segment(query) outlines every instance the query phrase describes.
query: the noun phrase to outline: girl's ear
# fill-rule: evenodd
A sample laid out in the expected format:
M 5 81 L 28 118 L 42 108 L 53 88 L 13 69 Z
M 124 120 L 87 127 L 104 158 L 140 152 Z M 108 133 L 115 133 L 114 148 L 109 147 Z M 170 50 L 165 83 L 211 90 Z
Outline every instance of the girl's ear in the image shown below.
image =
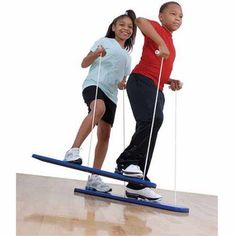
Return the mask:
M 112 28 L 113 33 L 115 30 L 115 25 L 113 23 Z

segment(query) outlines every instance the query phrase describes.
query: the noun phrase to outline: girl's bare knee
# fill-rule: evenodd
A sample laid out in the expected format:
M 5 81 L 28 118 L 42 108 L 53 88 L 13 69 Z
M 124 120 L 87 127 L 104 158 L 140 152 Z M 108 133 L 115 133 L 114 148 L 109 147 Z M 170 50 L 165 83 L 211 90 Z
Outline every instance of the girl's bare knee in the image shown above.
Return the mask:
M 95 101 L 92 102 L 90 106 L 91 110 L 91 114 L 93 114 L 95 110 L 95 120 L 98 122 L 101 118 L 102 118 L 105 113 L 106 109 L 104 102 L 101 100 L 97 100 L 96 104 L 95 105 Z M 96 107 L 94 106 L 96 105 Z

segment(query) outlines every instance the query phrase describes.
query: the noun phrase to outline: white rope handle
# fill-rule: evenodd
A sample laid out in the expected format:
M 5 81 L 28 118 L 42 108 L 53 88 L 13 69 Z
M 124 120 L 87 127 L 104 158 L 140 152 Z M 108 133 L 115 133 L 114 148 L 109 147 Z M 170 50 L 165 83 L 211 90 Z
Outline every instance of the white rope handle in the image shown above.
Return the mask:
M 177 91 L 175 91 L 175 103 L 174 108 L 175 106 L 174 122 L 174 202 L 176 206 L 177 200 Z
M 125 124 L 125 89 L 123 89 L 123 150 L 125 150 L 126 145 L 125 134 L 126 132 L 125 127 L 126 129 Z
M 93 134 L 93 130 L 95 123 L 94 125 L 95 121 L 95 117 L 97 102 L 98 87 L 100 78 L 101 63 L 102 57 L 100 54 L 99 58 L 98 73 L 97 78 L 96 89 L 95 96 L 95 100 L 93 108 L 94 108 L 93 111 L 92 123 L 91 127 L 90 142 L 89 147 L 88 162 L 87 166 L 89 166 L 90 162 L 91 151 L 92 145 Z
M 125 140 L 125 132 L 126 134 L 125 125 L 125 89 L 123 89 L 123 150 L 125 150 L 125 146 L 126 148 L 125 143 L 126 143 Z M 125 180 L 123 183 L 124 189 L 125 189 L 126 184 Z M 124 190 L 123 195 L 123 197 L 126 197 L 126 194 Z
M 158 101 L 159 93 L 160 82 L 162 74 L 162 71 L 164 59 L 163 57 L 161 60 L 160 70 L 158 78 L 158 82 L 157 87 L 156 97 L 155 101 L 153 114 L 151 127 L 149 139 L 147 151 L 145 163 L 143 179 L 145 178 L 147 166 L 148 156 L 149 154 L 151 141 L 152 137 L 153 129 L 155 118 L 157 102 Z M 156 52 L 155 52 L 156 54 L 158 53 Z

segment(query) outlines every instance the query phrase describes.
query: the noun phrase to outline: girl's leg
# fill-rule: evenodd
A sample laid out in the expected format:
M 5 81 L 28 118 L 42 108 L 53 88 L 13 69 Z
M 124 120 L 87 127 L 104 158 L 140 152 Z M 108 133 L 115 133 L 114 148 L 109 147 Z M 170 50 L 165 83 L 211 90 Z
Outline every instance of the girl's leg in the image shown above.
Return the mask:
M 109 141 L 111 129 L 111 125 L 106 122 L 102 120 L 100 120 L 98 124 L 97 131 L 97 139 L 98 139 L 95 151 L 94 168 L 101 169 L 103 163 L 107 152 Z
M 95 150 L 95 156 L 93 168 L 101 169 L 103 163 L 107 152 L 110 134 L 111 129 L 111 125 L 102 120 L 100 120 L 98 124 L 97 131 L 97 135 L 98 141 Z M 93 174 L 88 178 L 88 180 L 86 185 L 86 189 L 91 190 L 95 190 L 101 192 L 109 192 L 113 189 L 111 187 L 102 181 L 101 177 L 97 175 Z
M 90 133 L 92 129 L 93 116 L 94 112 L 94 105 L 95 101 L 92 101 L 90 105 L 90 109 L 91 109 L 90 113 L 86 116 L 81 125 L 78 132 L 74 142 L 72 146 L 72 148 L 77 147 L 79 148 Z M 98 99 L 96 103 L 96 106 L 94 123 L 93 127 L 100 122 L 100 121 L 106 110 L 104 101 L 100 99 Z

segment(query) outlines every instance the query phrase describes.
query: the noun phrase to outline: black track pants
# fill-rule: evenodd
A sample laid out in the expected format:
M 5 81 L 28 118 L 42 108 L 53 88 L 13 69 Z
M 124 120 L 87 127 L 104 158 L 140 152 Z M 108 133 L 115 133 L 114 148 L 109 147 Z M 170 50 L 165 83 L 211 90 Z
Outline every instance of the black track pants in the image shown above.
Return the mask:
M 119 170 L 125 168 L 131 164 L 139 165 L 142 171 L 144 171 L 147 152 L 148 145 L 150 134 L 157 89 L 152 80 L 142 75 L 138 74 L 131 74 L 127 83 L 127 90 L 128 96 L 136 123 L 135 133 L 133 135 L 131 141 L 129 145 L 119 157 L 116 162 Z M 162 91 L 159 91 L 155 118 L 149 152 L 146 170 L 146 175 L 148 171 L 151 161 L 155 145 L 158 132 L 162 124 L 163 120 L 163 111 L 165 99 Z M 127 187 L 139 189 L 142 188 L 140 185 L 128 183 Z M 146 177 L 145 175 L 145 179 L 149 179 Z

